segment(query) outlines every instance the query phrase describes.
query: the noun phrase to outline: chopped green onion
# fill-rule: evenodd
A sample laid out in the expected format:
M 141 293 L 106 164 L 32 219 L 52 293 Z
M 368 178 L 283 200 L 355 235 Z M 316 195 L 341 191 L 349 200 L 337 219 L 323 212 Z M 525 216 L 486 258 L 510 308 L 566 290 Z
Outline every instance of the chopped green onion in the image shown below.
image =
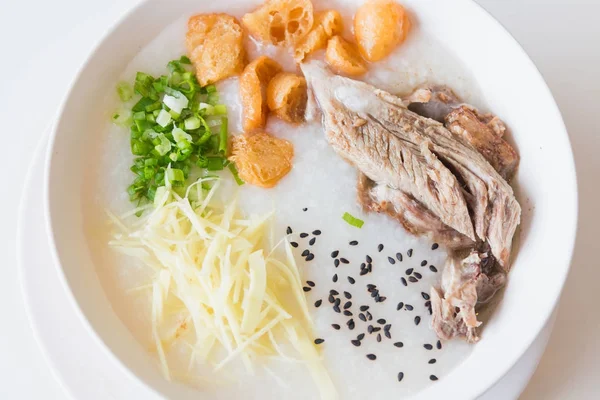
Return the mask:
M 160 144 L 156 145 L 155 148 L 159 155 L 163 156 L 167 154 L 171 149 L 172 145 L 170 141 L 163 135 L 162 134 L 159 136 L 160 142 Z
M 161 109 L 156 119 L 156 123 L 162 127 L 164 128 L 165 127 L 171 122 L 172 118 L 169 112 L 163 109 Z
M 227 155 L 228 143 L 228 121 L 227 117 L 222 117 L 221 120 L 222 122 L 219 133 L 219 145 L 218 152 L 226 156 Z
M 130 85 L 126 82 L 120 82 L 117 86 L 117 92 L 121 100 L 121 101 L 125 102 L 130 100 L 133 96 L 133 90 Z
M 215 85 L 209 85 L 205 87 L 205 89 L 208 94 L 212 93 L 216 93 L 217 89 Z
M 214 106 L 214 114 L 217 115 L 226 115 L 227 113 L 227 109 L 226 105 L 222 104 L 218 104 Z
M 163 97 L 163 103 L 170 109 L 178 114 L 181 114 L 182 110 L 188 106 L 189 102 L 188 98 L 182 93 L 177 91 L 173 91 L 171 95 L 167 94 Z
M 198 110 L 202 112 L 203 110 L 204 115 L 211 116 L 209 115 L 214 115 L 215 111 L 214 110 L 214 106 L 204 102 L 200 102 L 198 108 Z
M 184 174 L 182 170 L 178 169 L 168 169 L 167 172 L 167 176 L 169 180 L 169 181 L 176 182 L 184 182 L 185 180 Z
M 179 62 L 183 64 L 186 64 L 191 65 L 191 60 L 186 56 L 184 55 L 180 57 Z
M 224 167 L 223 163 L 224 159 L 220 157 L 208 157 L 207 170 L 212 171 L 222 170 Z
M 143 97 L 133 106 L 132 111 L 135 112 L 146 111 L 146 107 L 151 106 L 149 105 L 155 104 L 153 100 L 147 97 Z
M 173 137 L 176 143 L 183 142 L 181 141 L 191 142 L 192 140 L 192 136 L 187 133 L 183 130 L 179 128 L 174 128 L 172 132 Z
M 349 224 L 355 227 L 360 228 L 364 225 L 364 221 L 353 216 L 347 212 L 345 212 L 342 218 L 345 221 Z
M 229 163 L 228 167 L 234 177 L 234 178 L 236 182 L 239 186 L 244 185 L 245 182 L 239 177 L 239 173 L 234 163 Z
M 184 122 L 185 129 L 189 130 L 193 130 L 197 129 L 201 126 L 201 122 L 199 118 L 195 116 L 194 116 L 187 118 Z

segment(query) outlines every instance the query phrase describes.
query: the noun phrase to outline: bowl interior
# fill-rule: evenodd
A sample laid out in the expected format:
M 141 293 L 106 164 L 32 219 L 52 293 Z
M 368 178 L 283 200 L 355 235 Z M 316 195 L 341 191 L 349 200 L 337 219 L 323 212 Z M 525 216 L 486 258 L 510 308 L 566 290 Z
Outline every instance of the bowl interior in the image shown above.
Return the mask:
M 576 187 L 574 166 L 569 141 L 559 112 L 549 91 L 535 67 L 518 45 L 498 23 L 472 2 L 449 2 L 442 0 L 406 0 L 406 4 L 418 15 L 419 23 L 467 66 L 485 98 L 487 107 L 502 118 L 511 129 L 513 140 L 521 156 L 521 164 L 516 181 L 516 188 L 523 210 L 520 235 L 509 283 L 502 300 L 470 357 L 449 375 L 413 398 L 436 398 L 451 393 L 451 398 L 475 398 L 497 381 L 516 361 L 537 335 L 554 307 L 567 274 L 575 234 L 576 214 Z M 97 101 L 113 91 L 120 75 L 133 56 L 168 24 L 182 15 L 197 12 L 222 11 L 238 14 L 251 10 L 259 2 L 255 0 L 228 0 L 200 3 L 188 0 L 167 3 L 156 0 L 148 0 L 122 19 L 103 40 L 87 61 L 73 85 L 57 121 L 47 157 L 47 215 L 57 263 L 77 306 L 85 320 L 126 371 L 131 371 L 148 387 L 170 398 L 198 398 L 198 392 L 181 385 L 164 381 L 150 356 L 137 342 L 114 313 L 100 284 L 83 232 L 84 220 L 82 188 L 89 168 L 89 135 L 101 134 L 111 110 L 103 110 Z

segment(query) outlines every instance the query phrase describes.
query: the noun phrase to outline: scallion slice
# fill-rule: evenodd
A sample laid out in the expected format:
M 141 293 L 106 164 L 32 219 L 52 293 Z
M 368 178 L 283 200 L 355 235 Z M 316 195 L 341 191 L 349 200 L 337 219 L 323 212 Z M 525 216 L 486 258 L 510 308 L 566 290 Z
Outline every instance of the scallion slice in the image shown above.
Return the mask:
M 117 92 L 121 100 L 121 101 L 126 102 L 130 100 L 133 96 L 133 90 L 130 85 L 126 82 L 120 82 L 117 86 Z
M 165 127 L 171 122 L 172 118 L 169 112 L 163 109 L 161 109 L 156 119 L 156 123 L 162 127 L 164 128 Z
M 364 224 L 364 221 L 353 216 L 347 212 L 345 212 L 342 217 L 344 221 L 346 221 L 348 224 L 361 229 Z

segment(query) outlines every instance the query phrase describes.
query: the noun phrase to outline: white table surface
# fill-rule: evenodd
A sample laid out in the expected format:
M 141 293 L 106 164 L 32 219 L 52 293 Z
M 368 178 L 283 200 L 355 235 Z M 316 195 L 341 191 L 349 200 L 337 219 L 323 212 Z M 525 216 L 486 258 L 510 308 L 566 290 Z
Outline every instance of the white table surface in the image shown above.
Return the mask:
M 0 138 L 6 150 L 0 155 L 0 252 L 4 257 L 0 279 L 0 399 L 68 399 L 54 378 L 34 340 L 24 308 L 17 270 L 15 248 L 17 213 L 24 178 L 36 144 L 55 112 L 73 75 L 97 39 L 111 22 L 139 0 L 40 0 L 30 1 L 0 0 L 0 78 L 3 82 L 0 97 Z M 600 313 L 596 308 L 596 295 L 600 290 L 600 266 L 596 256 L 595 240 L 600 236 L 600 214 L 594 211 L 600 172 L 600 128 L 594 117 L 600 117 L 600 0 L 477 0 L 504 24 L 523 46 L 544 75 L 560 107 L 569 131 L 576 159 L 580 194 L 580 221 L 573 267 L 561 301 L 555 329 L 546 352 L 522 399 L 591 399 L 600 396 L 600 338 Z

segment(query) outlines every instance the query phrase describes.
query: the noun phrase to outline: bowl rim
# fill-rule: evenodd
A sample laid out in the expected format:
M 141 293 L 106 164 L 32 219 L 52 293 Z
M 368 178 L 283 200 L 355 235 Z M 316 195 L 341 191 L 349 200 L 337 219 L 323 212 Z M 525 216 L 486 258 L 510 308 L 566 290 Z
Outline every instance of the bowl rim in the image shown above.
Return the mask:
M 529 331 L 529 337 L 520 343 L 520 347 L 509 360 L 505 361 L 501 372 L 483 382 L 480 380 L 477 386 L 470 393 L 473 399 L 480 397 L 488 391 L 510 371 L 536 339 L 556 308 L 562 293 L 571 267 L 577 231 L 579 208 L 577 176 L 571 142 L 561 113 L 551 91 L 538 68 L 515 37 L 494 17 L 482 6 L 474 1 L 468 1 L 476 14 L 473 18 L 485 18 L 487 23 L 494 26 L 519 53 L 533 70 L 532 78 L 535 78 L 543 91 L 544 97 L 548 98 L 552 113 L 556 115 L 561 124 L 555 128 L 557 132 L 565 141 L 567 148 L 565 154 L 565 170 L 571 177 L 572 190 L 568 191 L 570 195 L 569 203 L 574 207 L 569 211 L 572 215 L 571 224 L 562 233 L 568 233 L 563 250 L 566 265 L 557 272 L 561 275 L 560 283 L 550 302 L 551 306 L 541 312 L 542 316 L 537 325 Z M 94 55 L 110 35 L 128 19 L 148 4 L 157 0 L 141 0 L 116 19 L 106 31 L 98 38 L 69 84 L 65 95 L 60 104 L 51 128 L 45 155 L 43 197 L 44 205 L 45 223 L 52 260 L 57 270 L 60 282 L 74 308 L 76 313 L 88 332 L 103 351 L 129 378 L 138 383 L 147 391 L 158 397 L 164 398 L 163 394 L 143 380 L 123 363 L 121 359 L 112 350 L 93 327 L 80 305 L 68 282 L 61 260 L 54 232 L 54 222 L 51 211 L 50 187 L 53 152 L 59 125 L 64 116 L 66 106 L 82 74 L 88 67 Z M 420 396 L 418 391 L 412 396 Z

